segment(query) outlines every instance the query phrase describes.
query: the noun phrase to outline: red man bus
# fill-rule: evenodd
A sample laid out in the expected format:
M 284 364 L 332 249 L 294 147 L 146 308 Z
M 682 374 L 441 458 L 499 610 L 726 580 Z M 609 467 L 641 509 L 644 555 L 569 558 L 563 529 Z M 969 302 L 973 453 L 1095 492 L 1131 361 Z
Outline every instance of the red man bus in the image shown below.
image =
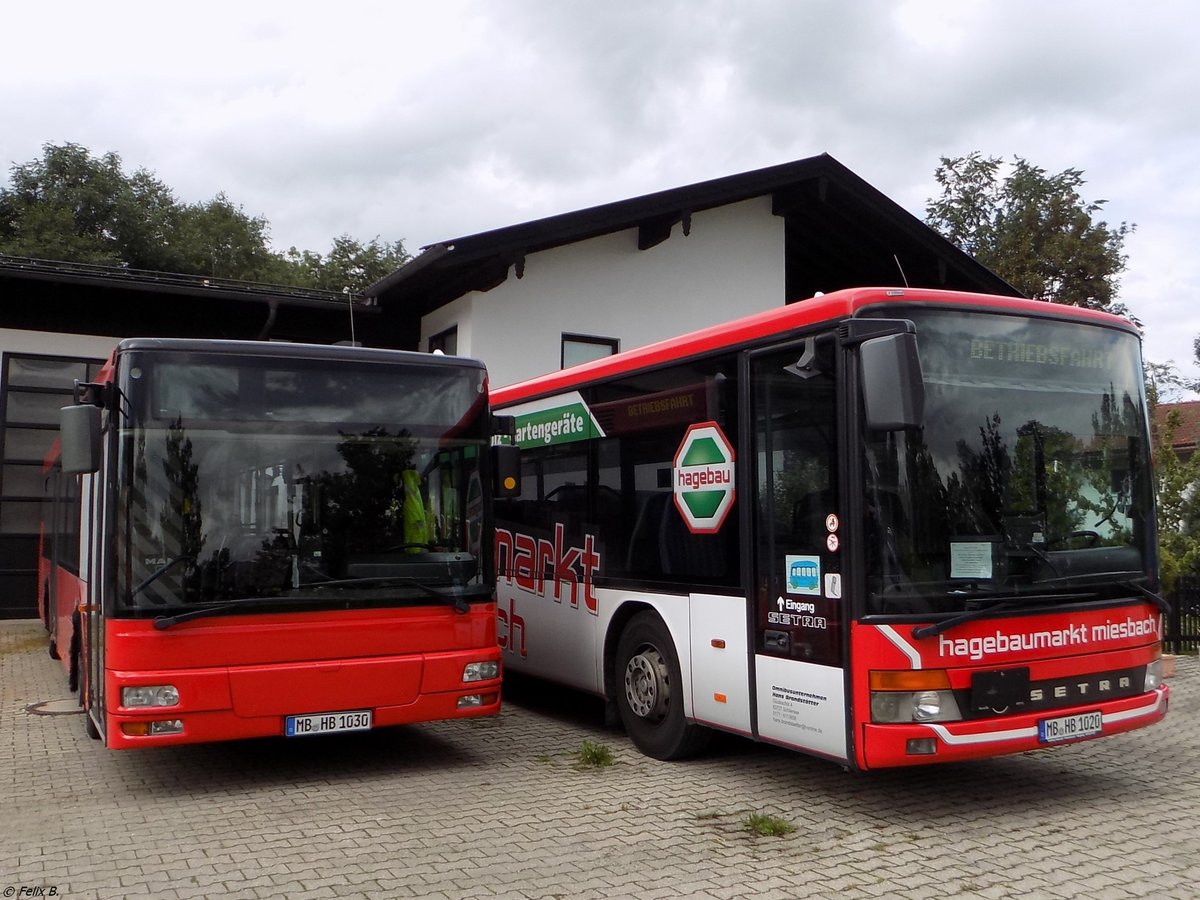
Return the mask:
M 508 451 L 489 451 L 495 419 L 489 413 L 486 371 L 478 361 L 445 356 L 347 347 L 225 341 L 131 339 L 120 342 L 96 383 L 76 384 L 76 405 L 63 409 L 61 450 L 51 478 L 59 496 L 43 530 L 43 604 L 53 648 L 80 689 L 88 733 L 116 749 L 275 735 L 301 736 L 498 713 L 501 687 L 491 540 L 491 481 Z
M 910 289 L 856 289 L 833 293 L 492 391 L 493 407 L 514 416 L 522 460 L 522 493 L 497 505 L 498 631 L 506 667 L 595 693 L 612 702 L 637 748 L 663 760 L 695 753 L 717 728 L 807 752 L 859 769 L 970 759 L 1043 747 L 1135 729 L 1162 720 L 1169 700 L 1161 669 L 1162 601 L 1158 596 L 1154 500 L 1139 334 L 1129 321 L 1099 312 L 1010 298 Z

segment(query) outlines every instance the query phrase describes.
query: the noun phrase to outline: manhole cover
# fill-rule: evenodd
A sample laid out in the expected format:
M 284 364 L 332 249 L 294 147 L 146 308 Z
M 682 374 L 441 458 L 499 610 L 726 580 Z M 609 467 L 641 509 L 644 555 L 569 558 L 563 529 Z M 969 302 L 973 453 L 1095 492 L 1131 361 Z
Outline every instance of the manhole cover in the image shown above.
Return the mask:
M 26 706 L 26 712 L 36 715 L 68 715 L 81 713 L 82 709 L 77 698 L 70 697 L 68 698 L 44 701 Z

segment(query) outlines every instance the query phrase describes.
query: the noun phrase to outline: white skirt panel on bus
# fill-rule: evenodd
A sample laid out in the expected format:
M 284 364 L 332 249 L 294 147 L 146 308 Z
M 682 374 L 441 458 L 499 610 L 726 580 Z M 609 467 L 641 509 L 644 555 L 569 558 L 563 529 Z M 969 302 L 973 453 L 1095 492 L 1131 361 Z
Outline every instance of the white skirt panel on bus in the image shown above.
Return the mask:
M 570 590 L 571 585 L 555 586 L 549 580 L 530 591 L 501 575 L 497 584 L 497 635 L 502 651 L 505 670 L 547 678 L 574 688 L 600 694 L 602 658 L 597 653 L 603 631 L 598 625 L 595 596 L 584 600 Z
M 699 722 L 747 735 L 751 735 L 751 703 L 748 667 L 749 654 L 744 597 L 692 594 L 689 599 L 692 612 L 690 640 L 690 677 L 684 674 L 685 682 L 692 684 L 691 715 Z
M 598 636 L 602 643 L 598 644 L 595 652 L 597 659 L 602 661 L 614 652 L 621 635 L 620 630 L 611 627 L 613 620 L 626 604 L 634 604 L 641 608 L 649 607 L 659 616 L 669 632 L 680 668 L 683 684 L 689 684 L 692 676 L 692 664 L 690 650 L 691 617 L 686 596 L 647 594 L 621 589 L 598 589 L 596 593 L 599 601 L 600 625 Z M 602 685 L 603 693 L 613 698 L 621 688 L 622 673 L 617 670 L 614 674 L 614 684 Z M 689 719 L 694 716 L 690 696 L 684 691 L 684 713 Z M 602 645 L 607 639 L 609 646 Z
M 844 689 L 845 674 L 842 668 L 762 655 L 755 655 L 759 736 L 766 740 L 840 760 L 848 759 L 846 711 L 848 707 Z
M 542 595 L 501 579 L 498 588 L 498 629 L 506 670 L 546 678 L 591 693 L 613 697 L 622 684 L 605 685 L 603 667 L 606 654 L 614 653 L 621 631 L 609 626 L 629 603 L 653 610 L 665 625 L 671 639 L 685 689 L 680 694 L 686 718 L 744 734 L 751 734 L 747 639 L 743 598 L 707 595 L 678 596 L 636 593 L 620 589 L 596 589 L 591 602 L 572 603 L 568 595 L 556 598 L 552 589 Z

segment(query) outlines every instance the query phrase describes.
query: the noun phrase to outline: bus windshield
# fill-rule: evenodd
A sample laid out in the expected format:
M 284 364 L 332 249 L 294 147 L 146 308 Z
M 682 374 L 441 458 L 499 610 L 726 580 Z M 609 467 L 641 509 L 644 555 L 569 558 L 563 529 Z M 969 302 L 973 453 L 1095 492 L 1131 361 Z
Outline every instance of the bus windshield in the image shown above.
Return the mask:
M 925 385 L 925 426 L 919 430 L 866 434 L 864 498 L 868 614 L 958 613 L 997 598 L 1056 600 L 1105 596 L 1153 572 L 1151 521 L 1153 504 L 1147 424 L 1138 337 L 1110 328 L 1019 316 L 911 308 L 899 313 L 915 322 Z
M 215 604 L 252 609 L 324 608 L 435 602 L 433 598 L 470 596 L 486 588 L 480 469 L 486 438 L 486 388 L 483 368 L 449 365 L 397 366 L 355 361 L 141 352 L 128 354 L 119 376 L 121 400 L 118 416 L 115 615 L 163 615 Z

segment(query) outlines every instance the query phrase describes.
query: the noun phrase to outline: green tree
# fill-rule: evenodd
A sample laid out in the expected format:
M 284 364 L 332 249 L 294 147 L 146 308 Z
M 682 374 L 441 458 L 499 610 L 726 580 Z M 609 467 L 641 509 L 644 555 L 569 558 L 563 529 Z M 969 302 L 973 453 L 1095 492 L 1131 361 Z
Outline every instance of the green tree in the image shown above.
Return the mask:
M 172 192 L 151 173 L 143 169 L 139 169 L 129 176 L 121 192 L 120 216 L 121 222 L 120 262 L 131 268 L 160 271 L 178 271 L 177 234 L 180 223 L 180 208 Z
M 116 152 L 97 157 L 78 144 L 44 145 L 42 158 L 12 168 L 9 188 L 0 188 L 0 254 L 279 284 L 310 289 L 359 292 L 409 260 L 402 241 L 384 243 L 377 237 L 364 244 L 344 234 L 334 240 L 328 255 L 292 248 L 281 254 L 271 250 L 269 222 L 262 216 L 251 216 L 222 192 L 208 202 L 180 203 L 167 186 L 144 168 L 127 175 Z
M 173 245 L 177 271 L 192 274 L 210 275 L 214 277 L 258 281 L 277 280 L 282 273 L 281 261 L 269 248 L 269 225 L 263 217 L 250 217 L 224 195 L 220 193 L 209 202 L 186 205 L 180 209 Z
M 1007 168 L 999 157 L 985 157 L 977 151 L 960 158 L 942 158 L 934 176 L 941 187 L 941 196 L 926 202 L 927 224 L 1032 298 L 1126 314 L 1128 309 L 1117 300 L 1119 274 L 1125 269 L 1124 240 L 1136 226 L 1122 222 L 1115 227 L 1094 219 L 1107 201 L 1084 201 L 1079 191 L 1084 183 L 1082 171 L 1070 168 L 1053 175 L 1017 156 Z
M 344 234 L 334 239 L 330 252 L 325 256 L 309 251 L 299 251 L 294 247 L 287 252 L 286 257 L 306 284 L 319 289 L 340 292 L 348 288 L 352 292 L 359 292 L 405 264 L 411 258 L 405 249 L 402 240 L 383 244 L 377 236 L 365 245 Z
M 1173 439 L 1181 423 L 1179 412 L 1173 411 L 1167 415 L 1164 433 L 1155 436 L 1155 466 L 1157 511 L 1160 552 L 1160 570 L 1164 591 L 1170 592 L 1179 576 L 1200 573 L 1200 493 L 1195 489 L 1200 477 L 1200 453 L 1194 453 L 1186 458 L 1181 457 L 1173 448 Z
M 129 239 L 137 224 L 128 218 L 135 205 L 132 187 L 121 169 L 120 158 L 113 152 L 96 159 L 80 145 L 66 144 L 61 146 L 45 145 L 43 158 L 12 168 L 10 188 L 0 192 L 0 253 L 109 265 L 127 263 Z M 149 177 L 140 180 L 141 189 L 149 191 L 151 186 Z

